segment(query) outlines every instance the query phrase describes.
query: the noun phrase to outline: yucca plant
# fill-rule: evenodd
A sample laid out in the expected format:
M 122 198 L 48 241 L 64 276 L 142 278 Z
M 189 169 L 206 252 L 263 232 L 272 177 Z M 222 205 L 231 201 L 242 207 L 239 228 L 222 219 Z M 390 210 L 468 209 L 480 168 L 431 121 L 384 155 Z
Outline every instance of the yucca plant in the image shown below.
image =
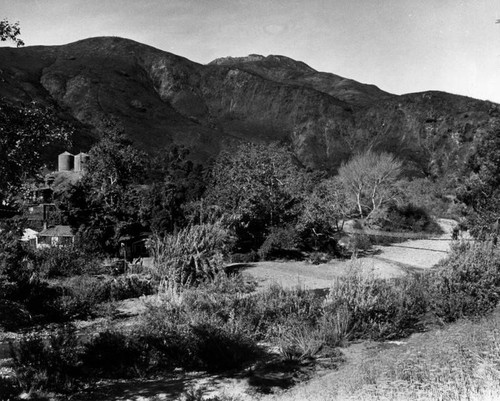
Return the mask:
M 147 244 L 154 258 L 154 263 L 151 273 L 160 282 L 165 280 L 172 281 L 182 286 L 188 286 L 195 285 L 208 278 L 212 278 L 222 269 L 223 261 L 223 256 L 229 248 L 231 243 L 231 238 L 228 231 L 219 223 L 209 224 L 191 225 L 175 233 L 164 236 L 155 235 Z

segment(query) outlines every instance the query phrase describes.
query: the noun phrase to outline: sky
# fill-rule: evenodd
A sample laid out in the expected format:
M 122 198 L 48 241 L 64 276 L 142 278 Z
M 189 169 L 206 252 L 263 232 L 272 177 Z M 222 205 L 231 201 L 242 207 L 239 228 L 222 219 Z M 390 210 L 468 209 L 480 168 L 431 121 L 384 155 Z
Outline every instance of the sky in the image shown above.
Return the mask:
M 0 0 L 0 19 L 5 18 L 12 22 L 19 21 L 25 45 L 56 45 L 96 36 L 118 36 L 132 39 L 187 58 L 200 63 L 207 63 L 216 58 L 228 56 L 244 56 L 249 54 L 284 55 L 304 62 L 319 71 L 330 72 L 365 83 L 374 84 L 386 91 L 399 94 L 431 90 L 440 90 L 500 103 L 500 25 L 494 22 L 500 18 L 500 0 L 16 0 Z

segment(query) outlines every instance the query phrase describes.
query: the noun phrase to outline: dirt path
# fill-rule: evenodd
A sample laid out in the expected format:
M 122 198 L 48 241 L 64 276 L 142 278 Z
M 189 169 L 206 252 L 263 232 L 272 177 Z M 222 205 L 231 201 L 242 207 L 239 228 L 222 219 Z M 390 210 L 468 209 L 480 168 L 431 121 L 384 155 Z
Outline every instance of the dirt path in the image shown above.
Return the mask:
M 398 277 L 413 271 L 419 271 L 430 268 L 446 257 L 450 249 L 452 229 L 456 223 L 452 220 L 440 219 L 439 223 L 444 233 L 433 238 L 407 241 L 391 245 L 374 247 L 374 251 L 371 255 L 359 257 L 358 262 L 366 271 L 371 271 L 379 277 L 384 278 Z M 288 288 L 300 286 L 310 289 L 320 289 L 329 288 L 334 278 L 346 274 L 351 260 L 335 260 L 328 263 L 315 265 L 303 261 L 297 262 L 261 262 L 249 264 L 242 272 L 251 276 L 258 281 L 260 288 L 264 288 L 276 283 Z

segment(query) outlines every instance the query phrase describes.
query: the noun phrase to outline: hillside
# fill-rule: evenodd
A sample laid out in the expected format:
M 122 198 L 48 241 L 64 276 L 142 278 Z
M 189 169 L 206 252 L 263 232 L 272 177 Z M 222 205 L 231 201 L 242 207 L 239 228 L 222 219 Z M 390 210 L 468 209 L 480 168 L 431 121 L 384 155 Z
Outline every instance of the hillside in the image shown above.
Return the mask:
M 216 59 L 209 64 L 224 65 L 234 67 L 247 71 L 255 73 L 267 79 L 285 84 L 301 86 L 314 89 L 346 102 L 355 106 L 363 106 L 368 105 L 380 100 L 389 98 L 395 96 L 381 90 L 374 85 L 368 85 L 330 73 L 319 72 L 302 62 L 294 60 L 284 56 L 272 55 L 266 57 L 259 55 L 250 55 L 246 57 L 229 57 Z
M 0 48 L 0 97 L 2 102 L 35 101 L 56 106 L 61 119 L 78 121 L 79 146 L 83 147 L 101 132 L 106 118 L 116 120 L 136 145 L 147 150 L 157 150 L 172 143 L 190 146 L 196 159 L 205 160 L 217 153 L 222 146 L 239 140 L 260 141 L 281 140 L 289 142 L 303 163 L 312 167 L 335 168 L 354 151 L 367 146 L 391 151 L 411 162 L 414 171 L 420 174 L 441 173 L 464 155 L 477 129 L 488 127 L 499 114 L 499 105 L 440 92 L 429 92 L 399 96 L 387 93 L 373 85 L 367 85 L 329 73 L 318 72 L 301 62 L 282 56 L 251 56 L 239 58 L 222 58 L 205 65 L 130 40 L 113 37 L 102 37 L 88 39 L 61 46 L 39 46 L 20 48 Z

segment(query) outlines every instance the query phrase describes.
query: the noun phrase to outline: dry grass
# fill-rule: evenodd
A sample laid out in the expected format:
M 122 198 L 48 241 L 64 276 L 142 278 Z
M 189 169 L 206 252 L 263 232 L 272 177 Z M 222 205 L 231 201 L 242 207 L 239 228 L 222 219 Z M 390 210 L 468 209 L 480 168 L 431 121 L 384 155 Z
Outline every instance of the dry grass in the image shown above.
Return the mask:
M 342 379 L 328 385 L 328 389 L 321 397 L 311 399 L 346 400 L 388 400 L 435 400 L 450 401 L 469 400 L 500 400 L 500 315 L 496 314 L 479 322 L 462 321 L 446 329 L 415 336 L 410 339 L 407 344 L 390 349 L 377 352 L 368 359 L 361 361 L 344 372 Z

